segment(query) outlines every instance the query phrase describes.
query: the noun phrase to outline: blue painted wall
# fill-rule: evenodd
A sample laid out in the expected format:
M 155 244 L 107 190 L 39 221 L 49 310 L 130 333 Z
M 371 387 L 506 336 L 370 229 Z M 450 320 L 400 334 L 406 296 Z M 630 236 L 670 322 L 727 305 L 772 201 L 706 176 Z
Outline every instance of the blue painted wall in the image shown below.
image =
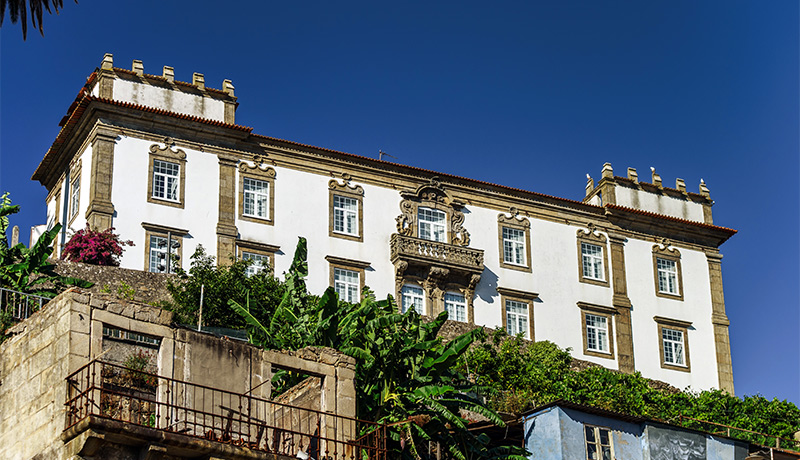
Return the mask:
M 611 430 L 614 456 L 615 460 L 677 460 L 681 459 L 702 460 L 744 460 L 748 454 L 748 443 L 741 441 L 735 441 L 655 423 L 630 423 L 607 417 L 586 413 L 579 410 L 554 406 L 529 415 L 524 419 L 525 435 L 525 445 L 530 453 L 529 460 L 577 460 L 586 458 L 586 448 L 584 430 L 585 425 L 600 426 Z

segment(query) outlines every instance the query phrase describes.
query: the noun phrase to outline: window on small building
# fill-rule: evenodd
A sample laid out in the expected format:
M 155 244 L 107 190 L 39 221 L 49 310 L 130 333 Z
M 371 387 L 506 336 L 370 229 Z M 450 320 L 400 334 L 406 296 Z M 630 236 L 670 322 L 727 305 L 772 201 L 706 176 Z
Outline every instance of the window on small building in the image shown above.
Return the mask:
M 445 212 L 434 209 L 423 207 L 418 207 L 418 213 L 419 237 L 422 239 L 439 242 L 446 242 L 446 225 L 447 215 Z
M 270 258 L 268 255 L 260 254 L 252 252 L 242 251 L 241 256 L 243 260 L 249 260 L 253 262 L 247 267 L 245 274 L 249 277 L 256 274 L 260 273 L 268 269 L 270 262 Z
M 247 216 L 269 219 L 269 183 L 266 181 L 245 177 L 243 179 L 243 198 L 244 202 L 243 214 Z
M 512 300 L 505 300 L 506 316 L 506 325 L 508 334 L 513 336 L 522 333 L 524 338 L 529 339 L 529 322 L 528 313 L 529 303 Z
M 449 315 L 448 319 L 461 322 L 467 322 L 466 311 L 466 301 L 464 295 L 456 293 L 451 293 L 449 292 L 445 294 L 445 309 Z
M 74 218 L 77 214 L 79 209 L 80 203 L 80 175 L 78 175 L 72 183 L 70 189 L 70 204 L 69 215 L 70 219 Z
M 503 247 L 503 252 L 504 262 L 516 265 L 525 266 L 526 264 L 525 256 L 526 252 L 525 245 L 525 233 L 523 230 L 506 227 L 502 227 Z
M 334 288 L 340 299 L 347 302 L 354 303 L 359 302 L 359 290 L 360 284 L 359 277 L 359 273 L 355 271 L 334 267 Z
M 681 366 L 685 366 L 686 364 L 684 346 L 684 336 L 682 331 L 665 327 L 662 328 L 663 354 L 664 363 L 667 364 Z
M 409 309 L 413 308 L 418 314 L 424 314 L 424 291 L 420 286 L 409 284 L 405 284 L 401 290 L 401 305 L 402 313 L 406 313 Z
M 585 316 L 585 321 L 587 344 L 587 349 L 591 351 L 606 353 L 610 352 L 609 350 L 608 317 L 586 313 Z
M 351 235 L 359 235 L 358 220 L 358 200 L 354 198 L 337 195 L 333 195 L 333 232 Z
M 603 247 L 589 243 L 581 242 L 582 269 L 583 277 L 600 281 L 605 281 L 605 274 L 603 264 Z
M 176 202 L 180 200 L 179 194 L 180 176 L 180 165 L 178 164 L 156 159 L 153 162 L 152 197 Z
M 613 460 L 613 455 L 612 437 L 609 429 L 595 426 L 585 425 L 586 460 Z

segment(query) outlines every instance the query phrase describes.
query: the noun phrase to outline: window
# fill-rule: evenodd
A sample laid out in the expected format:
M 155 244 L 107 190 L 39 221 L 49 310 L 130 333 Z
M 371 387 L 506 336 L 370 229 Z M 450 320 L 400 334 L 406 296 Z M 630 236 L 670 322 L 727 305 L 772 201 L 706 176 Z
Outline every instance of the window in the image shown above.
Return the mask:
M 603 247 L 592 244 L 582 242 L 581 245 L 582 265 L 583 277 L 600 281 L 604 281 L 605 277 L 603 269 Z
M 152 196 L 155 198 L 164 199 L 172 201 L 178 201 L 178 187 L 180 182 L 179 178 L 180 166 L 177 164 L 159 160 L 154 160 L 153 171 Z
M 511 335 L 523 334 L 524 339 L 534 340 L 533 313 L 533 304 L 539 294 L 529 292 L 516 290 L 503 287 L 497 287 L 497 292 L 501 295 L 500 302 L 502 306 L 502 327 Z
M 679 300 L 683 300 L 682 279 L 680 257 L 680 253 L 677 249 L 668 247 L 670 242 L 666 241 L 653 246 L 653 261 L 655 281 L 655 292 L 657 296 Z
M 359 185 L 350 184 L 350 174 L 344 173 L 341 178 L 341 184 L 339 179 L 330 179 L 329 184 L 329 204 L 330 208 L 329 227 L 329 236 L 356 241 L 363 241 L 363 201 L 364 189 Z
M 276 189 L 275 182 L 276 171 L 270 167 L 264 169 L 257 163 L 240 162 L 239 171 L 238 215 L 240 220 L 264 224 L 273 225 L 275 216 L 274 207 Z
M 503 238 L 503 256 L 506 263 L 523 266 L 526 265 L 525 252 L 525 235 L 523 231 L 518 229 L 504 227 L 502 228 Z
M 167 262 L 167 251 L 168 241 L 166 236 L 151 235 L 149 238 L 149 262 L 148 271 L 159 273 L 170 273 L 174 271 L 174 266 L 170 266 L 168 271 Z M 173 237 L 173 246 L 171 249 L 172 255 L 177 255 L 178 248 L 174 246 L 177 241 Z
M 578 302 L 577 305 L 581 310 L 583 342 L 584 344 L 584 355 L 605 358 L 614 358 L 613 321 L 613 316 L 617 313 L 614 307 L 592 304 L 584 302 Z
M 352 303 L 355 303 L 359 301 L 359 273 L 354 271 L 338 268 L 334 268 L 334 288 L 341 300 Z
M 75 218 L 78 213 L 80 202 L 80 175 L 78 175 L 72 183 L 70 189 L 71 193 L 70 200 L 70 208 L 69 215 L 71 220 Z
M 416 285 L 406 284 L 401 288 L 401 307 L 402 313 L 406 313 L 412 307 L 418 314 L 424 314 L 424 291 L 421 287 Z
M 585 316 L 585 320 L 587 340 L 587 349 L 594 351 L 607 353 L 609 349 L 608 342 L 608 319 L 605 317 L 587 313 Z
M 666 364 L 678 365 L 682 366 L 685 365 L 684 349 L 683 344 L 683 331 L 672 329 L 664 327 L 662 330 L 663 350 L 664 354 L 663 359 Z
M 585 425 L 586 457 L 587 460 L 613 460 L 612 436 L 609 429 L 595 426 Z
M 506 318 L 506 328 L 509 335 L 515 336 L 518 334 L 523 334 L 523 337 L 527 339 L 529 334 L 528 321 L 528 303 L 512 300 L 505 300 Z
M 358 235 L 358 202 L 356 199 L 344 196 L 334 195 L 333 199 L 334 203 L 333 210 L 334 214 L 333 219 L 334 219 L 333 232 L 340 233 L 351 235 Z
M 183 241 L 183 237 L 189 234 L 188 230 L 180 229 L 154 224 L 143 222 L 142 225 L 145 230 L 145 257 L 144 268 L 146 271 L 158 273 L 172 273 L 177 268 L 181 267 L 181 257 Z M 170 235 L 172 240 L 171 246 L 172 256 L 167 258 L 168 235 Z M 167 265 L 171 259 L 169 267 Z
M 512 207 L 510 216 L 505 213 L 498 214 L 498 233 L 500 256 L 500 266 L 504 268 L 530 272 L 530 222 L 526 218 L 519 216 L 519 212 Z
M 130 341 L 141 345 L 158 347 L 161 342 L 161 338 L 151 336 L 117 328 L 111 326 L 103 325 L 102 333 L 104 338 L 106 338 Z
M 608 267 L 606 251 L 606 236 L 596 231 L 593 224 L 589 223 L 586 229 L 579 229 L 577 232 L 578 270 L 579 281 L 585 283 L 609 287 Z
M 183 208 L 185 195 L 186 153 L 182 150 L 173 147 L 173 141 L 169 141 L 162 147 L 155 143 L 149 148 L 150 156 L 149 171 L 147 189 L 147 202 L 155 204 Z
M 339 296 L 340 300 L 352 303 L 360 302 L 360 295 L 365 286 L 365 269 L 369 268 L 371 263 L 331 256 L 324 257 L 330 263 L 330 284 Z
M 446 223 L 447 215 L 445 212 L 434 209 L 419 206 L 418 210 L 419 238 L 432 241 L 441 242 L 446 242 Z
M 677 265 L 675 261 L 661 258 L 656 259 L 657 266 L 658 286 L 659 292 L 676 295 L 678 294 L 677 279 Z
M 269 183 L 265 181 L 246 177 L 243 177 L 243 198 L 244 204 L 243 215 L 265 219 L 269 219 Z
M 690 372 L 690 362 L 688 336 L 688 331 L 692 323 L 690 322 L 655 316 L 654 319 L 658 325 L 658 331 L 661 367 L 664 368 L 686 372 Z
M 449 317 L 448 319 L 461 322 L 467 322 L 466 311 L 466 301 L 464 296 L 460 294 L 447 292 L 445 295 L 445 309 L 448 313 Z
M 250 260 L 253 262 L 246 268 L 246 276 L 250 277 L 251 276 L 262 272 L 266 270 L 270 267 L 270 256 L 256 253 L 252 252 L 242 251 L 242 260 Z

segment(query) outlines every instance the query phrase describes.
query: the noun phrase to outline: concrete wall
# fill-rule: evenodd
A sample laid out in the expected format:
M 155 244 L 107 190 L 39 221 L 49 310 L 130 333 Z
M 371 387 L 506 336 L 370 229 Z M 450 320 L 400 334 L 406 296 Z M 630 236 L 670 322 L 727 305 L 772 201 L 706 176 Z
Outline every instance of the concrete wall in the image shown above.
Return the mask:
M 620 186 L 615 188 L 616 200 L 616 204 L 623 206 L 698 222 L 704 222 L 704 213 L 702 204 L 661 194 L 657 194 L 642 190 Z
M 174 90 L 170 87 L 163 88 L 117 77 L 114 81 L 113 88 L 113 98 L 117 100 L 193 116 L 224 122 L 224 102 L 196 94 Z
M 315 406 L 306 394 L 301 398 L 303 403 L 314 409 L 348 417 L 355 417 L 354 360 L 331 349 L 312 348 L 291 352 L 261 350 L 244 342 L 231 340 L 189 330 L 171 328 L 172 313 L 135 302 L 121 300 L 112 295 L 74 290 L 62 294 L 28 319 L 11 329 L 15 335 L 0 346 L 0 459 L 66 458 L 86 448 L 87 436 L 70 437 L 66 445 L 60 438 L 65 427 L 66 377 L 93 359 L 122 363 L 129 354 L 144 348 L 154 357 L 149 370 L 176 380 L 266 399 L 270 396 L 273 367 L 293 370 L 318 377 L 321 382 Z M 170 388 L 181 393 L 171 396 L 211 414 L 228 415 L 227 409 L 241 410 L 236 398 L 210 400 L 194 388 L 178 385 Z M 144 347 L 103 336 L 104 326 L 142 334 L 158 339 L 158 344 Z M 253 417 L 267 420 L 273 410 L 266 401 L 253 411 Z M 349 428 L 354 433 L 354 427 L 339 427 L 340 436 Z M 159 384 L 159 401 L 162 397 L 163 382 Z

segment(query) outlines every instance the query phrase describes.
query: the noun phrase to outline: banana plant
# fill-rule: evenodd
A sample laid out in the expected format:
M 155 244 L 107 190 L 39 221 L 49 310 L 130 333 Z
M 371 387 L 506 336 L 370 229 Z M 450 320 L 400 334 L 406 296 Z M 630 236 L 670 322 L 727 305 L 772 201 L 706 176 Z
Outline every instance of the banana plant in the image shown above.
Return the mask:
M 0 244 L 0 286 L 17 291 L 52 298 L 69 286 L 74 286 L 86 288 L 90 287 L 94 284 L 78 278 L 61 276 L 54 271 L 55 265 L 47 261 L 53 251 L 53 244 L 61 228 L 61 224 L 56 224 L 53 228 L 43 233 L 31 248 L 27 248 L 22 242 L 13 246 L 8 245 L 7 231 L 9 224 L 8 215 L 19 212 L 19 205 L 11 205 L 9 194 L 5 193 L 0 198 Z
M 301 237 L 290 269 L 286 276 L 286 291 L 282 301 L 271 318 L 258 320 L 251 312 L 250 304 L 258 299 L 248 299 L 244 306 L 230 300 L 228 304 L 246 320 L 252 343 L 269 348 L 297 349 L 307 346 L 324 346 L 334 348 L 356 359 L 357 410 L 359 418 L 383 423 L 389 426 L 392 450 L 407 459 L 434 458 L 435 454 L 428 449 L 432 442 L 438 442 L 456 460 L 506 458 L 520 460 L 526 459 L 524 449 L 512 446 L 490 448 L 487 435 L 476 435 L 467 429 L 467 421 L 460 415 L 466 410 L 479 414 L 499 426 L 504 425 L 500 417 L 474 396 L 478 389 L 456 370 L 456 363 L 473 341 L 484 332 L 478 328 L 447 343 L 436 337 L 448 314 L 444 312 L 431 322 L 424 322 L 414 310 L 400 315 L 392 298 L 378 302 L 370 291 L 366 289 L 360 304 L 340 303 L 334 290 L 329 287 L 319 299 L 309 295 L 306 290 L 304 279 L 308 274 L 306 240 Z

